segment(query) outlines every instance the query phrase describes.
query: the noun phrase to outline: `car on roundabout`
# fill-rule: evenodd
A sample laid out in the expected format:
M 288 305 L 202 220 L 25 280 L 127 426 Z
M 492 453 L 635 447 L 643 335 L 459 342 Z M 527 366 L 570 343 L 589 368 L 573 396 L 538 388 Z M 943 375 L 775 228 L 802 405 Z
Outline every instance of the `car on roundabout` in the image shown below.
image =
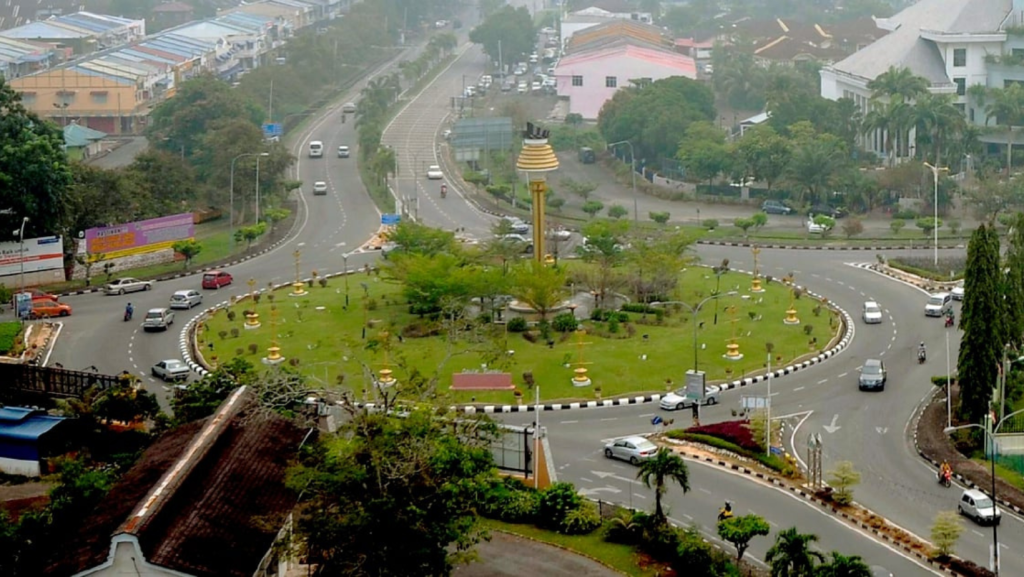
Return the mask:
M 231 274 L 220 270 L 212 270 L 214 271 L 209 271 L 203 275 L 201 286 L 204 289 L 219 289 L 224 286 L 232 284 L 233 278 Z
M 691 393 L 685 387 L 676 390 L 665 395 L 661 400 L 659 404 L 663 410 L 681 410 L 692 407 L 698 400 L 698 396 Z M 720 399 L 721 387 L 716 385 L 706 385 L 704 398 L 700 404 L 705 405 L 717 405 Z
M 864 302 L 862 313 L 862 318 L 865 324 L 878 324 L 883 322 L 883 314 L 881 308 L 877 302 L 871 301 Z
M 426 173 L 427 178 L 431 180 L 439 180 L 444 178 L 444 174 L 439 165 L 430 165 L 427 170 Z
M 174 313 L 171 309 L 157 308 L 148 310 L 142 324 L 143 331 L 166 330 L 174 323 Z
M 964 282 L 960 281 L 955 287 L 951 289 L 950 294 L 953 300 L 962 301 L 964 297 Z
M 861 367 L 858 377 L 858 388 L 863 391 L 868 390 L 884 390 L 887 380 L 887 373 L 883 361 L 876 359 L 866 359 Z
M 173 293 L 169 301 L 169 309 L 183 309 L 187 310 L 192 308 L 201 304 L 204 296 L 199 291 L 192 289 L 180 290 Z
M 149 281 L 144 281 L 134 278 L 127 277 L 118 279 L 106 284 L 103 290 L 106 295 L 121 295 L 133 292 L 147 291 L 152 289 L 152 283 Z
M 981 525 L 991 524 L 992 525 L 999 525 L 1001 521 L 1001 513 L 996 505 L 989 496 L 977 489 L 967 489 L 962 494 L 957 509 L 960 514 L 971 518 L 977 523 Z
M 632 436 L 615 440 L 607 444 L 604 449 L 604 454 L 606 458 L 623 460 L 635 465 L 654 457 L 658 450 L 658 446 L 646 438 L 638 436 Z
M 72 309 L 69 305 L 52 300 L 39 299 L 31 301 L 31 307 L 28 313 L 29 319 L 35 319 L 59 317 L 65 317 L 71 315 Z
M 327 183 L 324 181 L 316 181 L 313 185 L 313 195 L 320 196 L 327 195 L 328 187 Z
M 155 377 L 162 379 L 164 381 L 174 381 L 185 380 L 189 377 L 191 370 L 188 365 L 181 361 L 174 359 L 160 361 L 151 368 L 151 374 Z

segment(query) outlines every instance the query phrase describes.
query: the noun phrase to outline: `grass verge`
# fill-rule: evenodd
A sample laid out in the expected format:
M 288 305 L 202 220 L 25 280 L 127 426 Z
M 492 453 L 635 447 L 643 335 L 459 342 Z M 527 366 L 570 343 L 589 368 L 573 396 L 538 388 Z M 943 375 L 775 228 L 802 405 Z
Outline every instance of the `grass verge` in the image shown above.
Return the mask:
M 625 313 L 628 322 L 583 322 L 587 335 L 554 332 L 550 344 L 533 333 L 510 333 L 500 324 L 483 324 L 459 331 L 451 343 L 442 320 L 423 319 L 411 313 L 401 287 L 372 274 L 357 273 L 309 288 L 306 296 L 289 297 L 290 287 L 274 293 L 277 328 L 270 330 L 270 305 L 265 297 L 255 307 L 266 329 L 245 330 L 243 310 L 253 307 L 248 300 L 214 314 L 205 322 L 201 337 L 205 349 L 212 343 L 220 360 L 241 357 L 259 366 L 274 335 L 290 362 L 328 382 L 362 383 L 366 366 L 376 371 L 388 366 L 405 383 L 413 375 L 438 375 L 440 392 L 448 392 L 454 374 L 495 370 L 511 374 L 514 382 L 521 383 L 520 374 L 531 371 L 545 401 L 591 400 L 599 393 L 605 397 L 665 390 L 667 378 L 681 387 L 684 370 L 690 367 L 694 330 L 689 312 L 669 309 L 659 325 L 654 314 Z M 840 324 L 819 302 L 806 296 L 792 302 L 802 324 L 789 326 L 782 322 L 791 301 L 789 289 L 777 282 L 767 284 L 763 293 L 748 294 L 750 276 L 731 272 L 721 277 L 721 292 L 736 290 L 739 294 L 723 297 L 717 310 L 714 302 L 707 302 L 697 317 L 700 368 L 708 373 L 709 380 L 734 379 L 764 370 L 766 345 L 770 342 L 779 367 L 825 348 Z M 680 274 L 680 300 L 694 304 L 714 292 L 718 280 L 708 269 L 693 266 Z M 452 402 L 516 404 L 514 391 L 451 391 Z M 581 357 L 596 388 L 572 386 L 572 378 Z M 726 345 L 734 336 L 745 355 L 741 360 L 725 360 Z M 527 402 L 533 398 L 532 392 L 522 391 Z M 361 385 L 348 385 L 358 391 Z
M 571 536 L 541 529 L 531 525 L 506 523 L 499 521 L 481 518 L 480 523 L 490 531 L 498 531 L 520 536 L 553 545 L 590 558 L 627 575 L 638 577 L 653 577 L 658 574 L 656 568 L 642 568 L 639 563 L 640 557 L 634 548 L 630 546 L 606 542 L 603 538 L 603 532 L 600 528 L 587 535 Z
M 7 354 L 14 350 L 19 336 L 21 334 L 23 326 L 21 322 L 16 321 L 0 322 L 0 354 Z

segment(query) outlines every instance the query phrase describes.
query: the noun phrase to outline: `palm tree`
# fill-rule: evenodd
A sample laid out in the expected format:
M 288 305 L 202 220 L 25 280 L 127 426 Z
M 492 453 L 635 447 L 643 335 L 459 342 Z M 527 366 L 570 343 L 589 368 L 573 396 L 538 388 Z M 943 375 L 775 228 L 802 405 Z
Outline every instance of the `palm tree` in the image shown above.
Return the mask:
M 929 83 L 927 79 L 913 74 L 908 67 L 897 68 L 891 65 L 888 70 L 868 83 L 867 88 L 873 92 L 872 98 L 879 99 L 885 98 L 905 102 L 912 101 L 928 91 Z
M 976 110 L 983 111 L 985 110 L 988 96 L 988 88 L 982 84 L 973 84 L 967 88 L 966 93 L 969 98 L 971 108 Z M 987 115 L 985 118 L 985 125 L 987 126 L 989 118 Z
M 925 136 L 930 140 L 933 147 L 933 161 L 937 167 L 942 164 L 942 146 L 945 141 L 957 134 L 966 123 L 963 115 L 952 102 L 952 95 L 940 94 L 924 94 L 917 101 L 912 111 L 919 139 Z
M 870 567 L 865 564 L 860 556 L 846 556 L 834 551 L 832 551 L 830 561 L 817 567 L 814 573 L 814 577 L 872 577 L 872 573 Z
M 661 446 L 654 457 L 642 462 L 637 473 L 637 478 L 649 489 L 653 488 L 655 492 L 655 518 L 659 523 L 667 520 L 662 507 L 662 499 L 667 490 L 667 481 L 673 480 L 682 487 L 684 493 L 689 492 L 688 471 L 687 466 L 680 456 L 667 448 Z
M 1005 124 L 1007 132 L 1007 173 L 1009 175 L 1012 165 L 1013 131 L 1014 127 L 1024 125 L 1024 87 L 1016 83 L 1012 83 L 1008 87 L 991 89 L 988 93 L 989 101 L 986 107 L 986 120 L 994 116 L 998 124 Z
M 815 563 L 824 561 L 824 556 L 820 553 L 809 548 L 810 544 L 818 540 L 816 535 L 798 533 L 797 529 L 793 527 L 779 532 L 773 545 L 766 553 L 765 560 L 770 566 L 771 577 L 813 577 L 815 573 Z
M 865 134 L 879 130 L 885 132 L 886 150 L 891 166 L 895 163 L 896 157 L 900 155 L 901 144 L 909 144 L 909 129 L 913 127 L 908 103 L 927 93 L 929 83 L 925 78 L 914 75 L 907 67 L 900 68 L 892 67 L 867 84 L 867 88 L 872 90 L 871 110 L 865 118 Z

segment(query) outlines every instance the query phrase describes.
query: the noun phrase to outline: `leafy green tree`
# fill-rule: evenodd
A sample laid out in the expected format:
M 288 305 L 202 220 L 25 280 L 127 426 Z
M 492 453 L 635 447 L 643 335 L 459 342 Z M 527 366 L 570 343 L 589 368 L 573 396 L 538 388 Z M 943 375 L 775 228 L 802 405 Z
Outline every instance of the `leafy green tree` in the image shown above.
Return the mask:
M 813 577 L 816 563 L 822 562 L 825 558 L 822 554 L 811 549 L 810 545 L 818 540 L 816 535 L 799 533 L 797 529 L 793 527 L 779 532 L 773 545 L 766 553 L 765 560 L 770 567 L 772 577 Z
M 1011 83 L 1004 88 L 997 88 L 989 89 L 987 93 L 988 104 L 985 109 L 986 121 L 990 118 L 995 118 L 997 124 L 1005 126 L 1007 135 L 1007 174 L 1010 174 L 1012 167 L 1013 132 L 1015 127 L 1024 125 L 1024 88 L 1017 83 Z
M 130 222 L 160 215 L 149 212 L 152 205 L 147 190 L 141 186 L 124 171 L 106 169 L 73 161 L 70 166 L 72 180 L 68 189 L 68 217 L 67 222 L 68 232 L 76 236 L 90 228 L 117 223 Z
M 670 218 L 670 213 L 666 211 L 660 212 L 649 212 L 649 218 L 658 224 L 663 225 L 667 223 Z
M 765 226 L 768 222 L 768 216 L 766 212 L 761 211 L 756 212 L 750 217 L 753 222 L 756 229 L 759 229 Z
M 149 215 L 158 216 L 187 212 L 196 206 L 201 196 L 201 187 L 190 164 L 182 160 L 179 155 L 157 149 L 148 151 L 138 155 L 126 170 L 126 177 L 134 181 L 139 188 L 144 189 L 146 203 L 145 207 Z
M 944 163 L 943 146 L 946 142 L 951 140 L 964 126 L 966 121 L 964 115 L 955 105 L 953 101 L 955 97 L 950 94 L 939 94 L 925 93 L 916 99 L 913 109 L 913 119 L 917 128 L 917 139 L 918 147 L 924 157 L 924 147 L 930 144 L 932 149 L 931 161 L 936 166 L 940 166 Z
M 952 554 L 955 546 L 959 538 L 963 531 L 963 525 L 960 515 L 955 511 L 941 511 L 935 517 L 931 531 L 931 539 L 935 546 L 937 555 L 941 558 L 945 558 Z
M 770 525 L 760 516 L 752 514 L 738 517 L 733 517 L 720 521 L 717 526 L 718 535 L 724 540 L 734 545 L 737 551 L 737 561 L 741 560 L 751 541 L 755 537 L 768 535 L 771 530 Z
M 548 266 L 532 260 L 517 267 L 513 270 L 510 291 L 512 296 L 525 303 L 536 311 L 542 322 L 546 321 L 551 311 L 562 303 L 567 293 L 566 284 L 566 272 L 558 267 Z
M 415 312 L 422 314 L 438 312 L 446 305 L 450 307 L 462 302 L 470 296 L 475 269 L 466 266 L 463 258 L 452 254 L 442 253 L 431 254 L 409 253 L 401 253 L 389 257 L 390 266 L 386 270 L 388 275 L 403 283 L 403 294 L 413 306 Z
M 689 492 L 688 470 L 686 464 L 679 455 L 667 448 L 660 447 L 654 457 L 641 462 L 636 477 L 649 489 L 655 489 L 655 521 L 662 523 L 668 522 L 662 507 L 662 500 L 668 489 L 668 481 L 674 481 L 682 488 L 684 493 Z
M 589 195 L 597 189 L 597 183 L 589 181 L 577 181 L 568 177 L 566 177 L 560 180 L 560 185 L 571 192 L 580 196 L 585 201 L 589 200 Z
M 905 219 L 894 219 L 890 224 L 890 228 L 893 235 L 898 236 L 901 230 L 905 227 L 906 223 Z
M 409 253 L 427 255 L 431 255 L 447 253 L 453 254 L 458 252 L 458 244 L 455 238 L 454 233 L 440 229 L 429 227 L 412 221 L 402 220 L 388 235 L 388 240 L 396 245 L 394 253 Z
M 834 179 L 846 163 L 847 152 L 842 142 L 831 134 L 815 134 L 799 142 L 794 150 L 787 172 L 787 179 L 800 190 L 800 202 L 814 203 L 820 201 L 823 193 L 827 192 Z
M 6 232 L 22 226 L 24 216 L 29 219 L 25 226 L 25 238 L 48 235 L 64 234 L 67 226 L 69 201 L 68 188 L 72 181 L 72 174 L 68 166 L 61 129 L 28 111 L 21 103 L 21 97 L 0 77 L 0 142 L 3 150 L 0 156 L 0 204 L 6 213 L 0 216 L 0 223 Z
M 536 40 L 536 31 L 528 9 L 524 7 L 514 8 L 508 4 L 491 14 L 478 26 L 471 31 L 469 38 L 471 42 L 481 45 L 484 52 L 495 62 L 501 60 L 505 62 L 522 62 L 533 51 Z
M 291 212 L 289 209 L 281 208 L 270 208 L 262 211 L 261 218 L 269 224 L 269 230 L 270 234 L 273 234 L 278 223 L 286 219 L 290 216 Z
M 246 250 L 250 249 L 253 242 L 266 233 L 267 227 L 265 222 L 261 222 L 254 225 L 239 228 L 235 230 L 234 237 L 237 242 L 246 241 Z
M 734 219 L 734 226 L 742 230 L 743 232 L 744 239 L 748 239 L 749 229 L 755 226 L 755 221 L 751 218 L 741 218 L 743 217 Z
M 1006 332 L 1004 325 L 1002 298 L 999 288 L 1001 274 L 998 233 L 993 226 L 982 224 L 972 234 L 968 245 L 964 279 L 964 297 L 960 315 L 959 328 L 963 331 L 957 363 L 958 380 L 961 392 L 958 414 L 966 422 L 979 423 L 987 412 L 993 385 L 997 379 Z
M 617 220 L 627 215 L 629 211 L 623 206 L 618 204 L 615 204 L 607 208 L 608 217 Z
M 814 573 L 814 577 L 872 577 L 873 574 L 870 567 L 865 563 L 859 555 L 847 556 L 835 551 L 832 551 L 827 561 L 817 567 Z
M 734 161 L 733 157 L 725 141 L 725 133 L 710 122 L 702 121 L 691 124 L 687 129 L 684 137 L 678 148 L 676 156 L 684 165 L 688 173 L 694 180 L 707 181 L 709 186 L 718 175 L 729 171 Z
M 785 138 L 776 133 L 770 125 L 761 125 L 748 130 L 739 141 L 736 147 L 736 151 L 743 163 L 746 174 L 760 182 L 764 182 L 769 191 L 785 174 L 792 155 L 791 143 Z
M 174 423 L 178 425 L 201 419 L 211 415 L 235 389 L 244 384 L 250 384 L 257 376 L 251 363 L 241 358 L 235 358 L 221 365 L 200 380 L 192 383 L 188 387 L 176 392 L 171 401 Z
M 822 235 L 827 237 L 835 226 L 835 219 L 826 215 L 814 215 L 812 222 L 816 225 L 822 227 Z
M 201 253 L 204 245 L 192 239 L 175 242 L 172 246 L 172 249 L 177 253 L 182 255 L 185 258 L 183 268 L 187 269 L 189 265 L 196 256 Z
M 489 445 L 497 437 L 493 425 L 483 421 L 437 415 L 435 411 L 412 409 L 400 419 L 390 414 L 354 411 L 337 435 L 327 435 L 305 452 L 301 464 L 290 472 L 289 484 L 304 496 L 296 521 L 297 542 L 303 543 L 304 554 L 317 563 L 319 574 L 361 577 L 397 575 L 447 575 L 484 535 L 475 515 L 481 494 L 494 478 L 494 466 Z
M 833 496 L 833 500 L 840 505 L 847 505 L 852 502 L 853 494 L 852 488 L 860 483 L 861 478 L 860 473 L 856 471 L 852 462 L 848 461 L 841 461 L 836 464 L 834 469 L 829 471 L 829 485 L 835 489 Z
M 119 384 L 104 390 L 97 395 L 92 405 L 92 412 L 95 417 L 108 423 L 115 422 L 133 424 L 155 417 L 160 411 L 159 403 L 154 395 L 138 386 L 133 379 L 126 379 Z
M 587 200 L 580 209 L 591 217 L 594 217 L 599 212 L 604 209 L 604 205 L 602 202 L 595 200 Z
M 942 224 L 941 219 L 937 220 L 932 217 L 921 217 L 915 220 L 915 226 L 923 231 L 926 236 L 930 236 L 935 229 L 941 228 Z

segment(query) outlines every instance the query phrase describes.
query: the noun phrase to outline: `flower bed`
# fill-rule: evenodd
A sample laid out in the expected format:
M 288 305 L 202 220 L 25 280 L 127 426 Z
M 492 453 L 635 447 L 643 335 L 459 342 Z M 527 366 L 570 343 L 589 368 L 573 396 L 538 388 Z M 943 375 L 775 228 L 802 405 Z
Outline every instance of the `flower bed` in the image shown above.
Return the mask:
M 728 421 L 695 427 L 691 427 L 685 430 L 686 433 L 705 435 L 722 439 L 740 447 L 748 451 L 762 451 L 763 449 L 753 438 L 752 432 L 748 426 L 749 421 L 745 420 L 738 420 L 736 421 Z

